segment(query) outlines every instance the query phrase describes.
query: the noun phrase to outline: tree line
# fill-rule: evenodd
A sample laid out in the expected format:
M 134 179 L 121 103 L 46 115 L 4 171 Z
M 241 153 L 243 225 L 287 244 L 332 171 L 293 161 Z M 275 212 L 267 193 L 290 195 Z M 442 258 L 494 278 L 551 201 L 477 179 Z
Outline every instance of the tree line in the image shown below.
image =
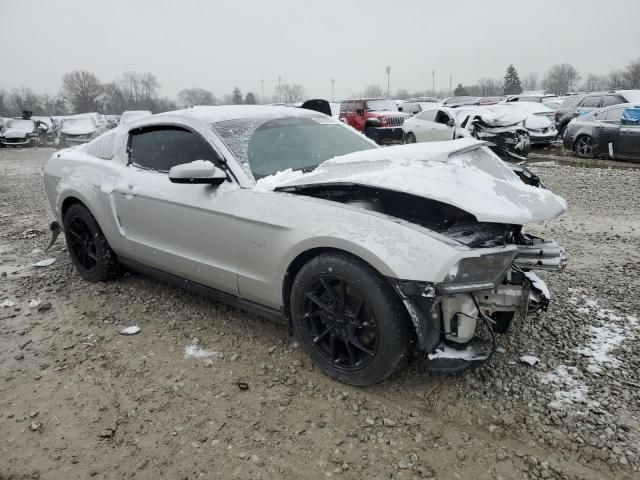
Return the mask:
M 101 82 L 93 72 L 77 70 L 63 75 L 61 89 L 57 95 L 40 94 L 27 87 L 18 88 L 8 91 L 0 88 L 0 116 L 8 117 L 20 115 L 23 110 L 30 110 L 35 115 L 63 115 L 96 111 L 106 114 L 120 114 L 126 110 L 148 110 L 154 113 L 197 105 L 249 104 L 264 103 L 296 103 L 306 99 L 306 93 L 302 85 L 281 83 L 275 86 L 273 95 L 262 98 L 253 92 L 242 93 L 238 87 L 219 98 L 207 89 L 194 87 L 180 90 L 175 101 L 159 95 L 160 82 L 153 73 L 125 72 L 119 79 L 105 83 Z M 436 92 L 429 90 L 411 92 L 401 88 L 395 92 L 394 98 L 399 99 L 426 96 L 442 98 L 452 95 L 491 96 L 518 94 L 524 91 L 541 90 L 559 95 L 574 91 L 592 91 L 622 89 L 640 89 L 640 57 L 619 70 L 614 70 L 605 75 L 587 74 L 584 78 L 569 62 L 551 66 L 539 81 L 538 73 L 532 72 L 521 78 L 514 64 L 508 66 L 503 78 L 482 78 L 472 85 L 458 84 L 453 92 L 442 89 Z M 380 85 L 371 84 L 358 94 L 351 97 L 384 97 L 385 93 Z
M 20 115 L 24 109 L 32 111 L 34 115 L 63 115 L 96 111 L 106 114 L 119 114 L 127 110 L 148 110 L 154 113 L 195 105 L 252 104 L 274 102 L 293 103 L 302 101 L 307 96 L 302 85 L 278 84 L 274 93 L 271 97 L 260 98 L 253 92 L 242 93 L 238 86 L 230 93 L 218 98 L 209 90 L 196 87 L 184 89 L 179 92 L 176 100 L 160 97 L 159 92 L 161 86 L 157 76 L 151 73 L 125 72 L 119 79 L 105 83 L 101 82 L 94 73 L 82 69 L 63 74 L 61 90 L 54 96 L 44 93 L 40 94 L 27 87 L 18 88 L 8 91 L 0 88 L 0 116 L 9 117 Z

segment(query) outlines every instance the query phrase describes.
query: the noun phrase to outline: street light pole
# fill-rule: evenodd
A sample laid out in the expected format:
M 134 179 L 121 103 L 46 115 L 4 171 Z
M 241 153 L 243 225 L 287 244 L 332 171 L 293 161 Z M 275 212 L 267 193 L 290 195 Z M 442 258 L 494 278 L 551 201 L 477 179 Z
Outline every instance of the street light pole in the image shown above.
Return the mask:
M 334 95 L 334 89 L 335 79 L 333 78 L 331 78 L 331 94 L 332 102 L 335 102 Z
M 435 70 L 432 70 L 432 95 L 435 99 Z
M 282 95 L 281 80 L 281 76 L 278 77 L 278 81 L 279 99 L 279 103 L 282 103 Z
M 387 98 L 390 98 L 390 74 L 391 68 L 390 66 L 386 66 L 386 73 L 388 78 L 387 93 Z

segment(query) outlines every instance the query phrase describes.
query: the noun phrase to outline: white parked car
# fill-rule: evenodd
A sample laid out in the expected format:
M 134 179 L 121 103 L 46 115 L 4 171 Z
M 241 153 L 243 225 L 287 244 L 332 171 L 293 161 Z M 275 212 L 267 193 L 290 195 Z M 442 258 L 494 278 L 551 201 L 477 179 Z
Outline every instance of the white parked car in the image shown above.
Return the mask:
M 492 112 L 488 107 L 479 107 L 475 106 L 467 107 L 452 108 L 436 105 L 406 120 L 403 125 L 405 143 L 413 143 L 443 141 L 471 137 L 492 142 L 495 146 L 495 150 L 507 159 L 514 155 L 520 159 L 528 155 L 530 148 L 529 134 L 524 126 L 526 114 L 515 110 L 510 114 Z
M 558 133 L 555 127 L 555 111 L 541 103 L 520 101 L 515 103 L 503 103 L 485 107 L 495 112 L 523 114 L 527 117 L 524 124 L 529 133 L 531 144 L 536 145 L 548 145 L 557 137 Z
M 78 114 L 64 119 L 60 128 L 59 145 L 60 148 L 65 148 L 69 146 L 86 143 L 97 137 L 109 129 L 106 122 L 99 122 L 98 116 L 91 114 Z
M 127 111 L 123 112 L 120 118 L 120 124 L 125 124 L 133 122 L 135 120 L 143 117 L 152 115 L 151 111 L 145 110 L 140 111 Z
M 265 106 L 197 107 L 145 117 L 116 128 L 88 144 L 55 153 L 45 166 L 45 188 L 55 219 L 63 228 L 71 258 L 79 274 L 89 282 L 108 279 L 120 264 L 260 314 L 287 319 L 300 342 L 321 369 L 336 380 L 356 385 L 368 385 L 382 380 L 402 366 L 414 344 L 430 368 L 449 371 L 483 363 L 495 351 L 495 345 L 482 340 L 506 331 L 515 313 L 523 317 L 548 303 L 547 289 L 531 269 L 559 270 L 565 262 L 563 251 L 556 243 L 525 234 L 524 225 L 557 217 L 566 210 L 566 201 L 547 190 L 526 185 L 496 156 L 476 139 L 382 148 L 336 119 L 305 109 Z

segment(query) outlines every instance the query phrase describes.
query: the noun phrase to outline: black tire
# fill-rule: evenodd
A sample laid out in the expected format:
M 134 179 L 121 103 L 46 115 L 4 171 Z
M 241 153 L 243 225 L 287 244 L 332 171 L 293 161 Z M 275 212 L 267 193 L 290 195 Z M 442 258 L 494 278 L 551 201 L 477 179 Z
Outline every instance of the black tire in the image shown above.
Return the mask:
M 411 132 L 410 132 L 405 135 L 405 143 L 408 144 L 412 144 L 417 142 L 415 135 Z
M 75 203 L 68 208 L 64 215 L 63 225 L 66 241 L 70 256 L 75 267 L 82 278 L 91 282 L 97 282 L 107 280 L 117 271 L 117 257 L 110 247 L 96 220 L 85 206 L 79 203 Z
M 588 135 L 581 135 L 576 138 L 574 145 L 574 150 L 577 155 L 581 158 L 592 159 L 595 157 L 595 143 L 592 137 Z
M 350 385 L 367 386 L 380 382 L 404 365 L 408 354 L 410 339 L 410 323 L 407 313 L 398 296 L 384 278 L 370 266 L 360 260 L 345 253 L 336 252 L 324 254 L 314 258 L 302 267 L 294 280 L 291 291 L 291 314 L 294 331 L 301 344 L 324 373 L 336 380 Z
M 365 135 L 369 138 L 377 143 L 378 143 L 379 137 L 377 130 L 373 127 L 366 127 L 364 131 Z

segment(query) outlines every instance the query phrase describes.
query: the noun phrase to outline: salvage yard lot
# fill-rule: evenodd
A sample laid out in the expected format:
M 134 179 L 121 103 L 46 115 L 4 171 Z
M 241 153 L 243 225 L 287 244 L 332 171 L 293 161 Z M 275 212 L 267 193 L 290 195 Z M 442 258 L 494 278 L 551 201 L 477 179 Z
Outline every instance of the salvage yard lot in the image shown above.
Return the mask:
M 570 257 L 567 271 L 546 276 L 553 300 L 548 313 L 513 324 L 510 334 L 499 337 L 501 351 L 483 368 L 450 377 L 421 373 L 415 361 L 407 370 L 374 387 L 359 389 L 335 383 L 316 369 L 282 324 L 266 321 L 133 273 L 103 284 L 84 283 L 75 272 L 61 240 L 46 254 L 47 227 L 51 219 L 42 183 L 41 168 L 53 149 L 0 150 L 0 302 L 15 303 L 0 310 L 0 478 L 317 478 L 566 478 L 571 479 L 638 478 L 640 466 L 640 360 L 637 353 L 640 315 L 640 169 L 610 167 L 610 161 L 560 165 L 551 160 L 531 164 L 547 186 L 568 201 L 569 213 L 536 229 L 564 245 Z M 49 257 L 58 259 L 52 266 L 12 273 L 20 268 Z M 122 328 L 137 323 L 142 332 L 130 337 L 117 334 Z M 541 361 L 532 367 L 517 360 L 531 354 Z M 40 299 L 40 307 L 28 307 L 32 299 Z

